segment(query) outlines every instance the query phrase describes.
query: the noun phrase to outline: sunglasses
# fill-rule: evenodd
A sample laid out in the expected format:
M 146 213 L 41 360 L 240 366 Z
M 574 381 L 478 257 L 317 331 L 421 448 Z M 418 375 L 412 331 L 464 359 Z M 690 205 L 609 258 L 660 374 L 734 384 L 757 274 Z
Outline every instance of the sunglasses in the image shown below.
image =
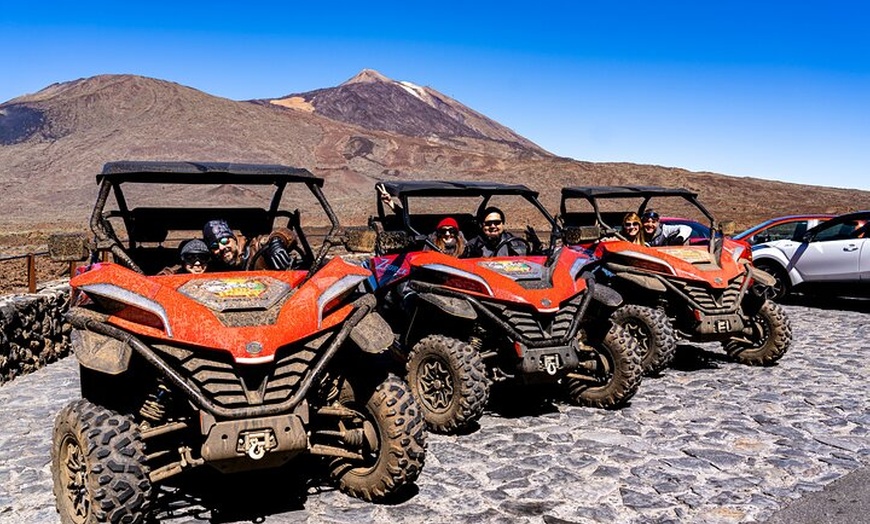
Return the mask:
M 625 224 L 624 222 L 624 227 L 628 228 L 629 227 L 640 227 L 640 222 L 626 222 Z
M 502 224 L 504 222 L 501 220 L 490 220 L 488 221 L 484 221 L 483 225 L 488 227 L 492 226 L 498 226 Z
M 439 235 L 444 236 L 456 236 L 457 232 L 456 229 L 452 228 L 443 228 L 438 230 Z
M 203 265 L 207 264 L 210 259 L 209 255 L 193 255 L 189 256 L 185 256 L 183 260 L 185 264 L 193 265 L 198 263 Z
M 229 237 L 226 237 L 222 238 L 217 241 L 211 243 L 209 247 L 213 251 L 218 249 L 223 246 L 225 246 L 229 244 L 231 239 Z

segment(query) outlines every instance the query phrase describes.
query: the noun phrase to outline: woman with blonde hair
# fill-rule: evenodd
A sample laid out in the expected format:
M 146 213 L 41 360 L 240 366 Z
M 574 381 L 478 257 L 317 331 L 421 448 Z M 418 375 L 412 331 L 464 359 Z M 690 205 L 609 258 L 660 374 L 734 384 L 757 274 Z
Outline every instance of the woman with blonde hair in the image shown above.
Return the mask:
M 643 229 L 641 227 L 641 218 L 636 212 L 630 212 L 625 215 L 622 222 L 622 227 L 619 234 L 626 240 L 632 243 L 643 245 L 645 244 L 645 237 Z

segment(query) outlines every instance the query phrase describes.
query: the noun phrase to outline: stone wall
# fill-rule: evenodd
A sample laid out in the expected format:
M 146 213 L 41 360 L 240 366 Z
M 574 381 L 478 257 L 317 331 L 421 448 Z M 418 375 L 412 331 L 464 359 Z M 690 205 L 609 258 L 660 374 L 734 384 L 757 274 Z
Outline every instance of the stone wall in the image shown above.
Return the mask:
M 63 317 L 69 306 L 69 286 L 65 283 L 56 283 L 47 285 L 36 294 L 10 295 L 0 297 L 0 385 L 16 377 L 36 370 L 69 354 L 70 350 L 69 339 L 71 327 Z

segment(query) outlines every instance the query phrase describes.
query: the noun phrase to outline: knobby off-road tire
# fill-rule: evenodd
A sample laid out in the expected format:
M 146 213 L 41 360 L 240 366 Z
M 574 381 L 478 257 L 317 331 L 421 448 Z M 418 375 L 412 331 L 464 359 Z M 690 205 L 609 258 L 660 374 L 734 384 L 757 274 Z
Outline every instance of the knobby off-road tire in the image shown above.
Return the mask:
M 669 366 L 675 356 L 676 346 L 676 336 L 672 324 L 663 311 L 641 305 L 628 304 L 617 309 L 611 316 L 611 321 L 619 325 L 625 330 L 636 340 L 642 355 L 642 367 L 646 375 L 658 375 Z
M 367 418 L 368 450 L 366 463 L 341 459 L 335 461 L 332 466 L 331 475 L 341 491 L 353 497 L 368 501 L 382 500 L 394 494 L 417 479 L 424 465 L 426 442 L 425 423 L 415 400 L 407 384 L 399 378 L 391 374 L 386 380 L 377 386 L 362 408 Z
M 464 429 L 480 418 L 488 402 L 490 391 L 490 383 L 486 375 L 486 367 L 478 351 L 468 344 L 456 339 L 441 335 L 431 335 L 424 338 L 412 348 L 406 365 L 408 382 L 419 405 L 430 430 L 439 433 L 450 434 Z
M 768 299 L 762 305 L 760 309 L 753 317 L 751 321 L 752 335 L 745 337 L 752 341 L 749 343 L 742 339 L 734 338 L 723 342 L 723 348 L 730 357 L 742 364 L 768 366 L 779 360 L 787 351 L 790 346 L 792 339 L 791 325 L 788 317 L 782 307 Z
M 67 405 L 58 415 L 55 422 L 51 454 L 51 465 L 56 506 L 63 524 L 120 523 L 143 523 L 150 509 L 152 492 L 144 447 L 137 426 L 130 418 L 94 404 L 84 399 Z
M 607 409 L 615 409 L 623 406 L 634 396 L 641 382 L 643 373 L 641 352 L 634 338 L 625 330 L 617 325 L 612 325 L 601 341 L 591 343 L 596 350 L 598 362 L 598 370 L 592 373 L 598 376 L 594 381 L 569 377 L 566 382 L 570 399 L 577 405 Z

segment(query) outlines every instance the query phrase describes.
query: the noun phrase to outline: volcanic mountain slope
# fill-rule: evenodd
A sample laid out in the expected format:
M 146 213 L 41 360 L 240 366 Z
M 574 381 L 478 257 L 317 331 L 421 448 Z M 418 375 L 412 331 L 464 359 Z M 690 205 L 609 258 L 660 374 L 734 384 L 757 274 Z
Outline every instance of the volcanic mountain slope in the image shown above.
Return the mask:
M 217 97 L 176 83 L 130 75 L 102 75 L 49 86 L 35 94 L 18 97 L 0 105 L 0 233 L 85 228 L 96 195 L 95 176 L 105 162 L 121 159 L 219 161 L 277 163 L 305 167 L 327 180 L 325 191 L 343 222 L 362 225 L 375 206 L 374 182 L 383 179 L 420 179 L 489 180 L 527 184 L 541 192 L 543 203 L 555 211 L 562 185 L 635 184 L 678 186 L 697 190 L 712 211 L 745 226 L 774 215 L 814 211 L 839 212 L 870 207 L 870 193 L 692 172 L 676 168 L 620 163 L 590 163 L 554 156 L 521 136 L 436 91 L 392 80 L 367 69 L 341 86 L 281 98 L 237 101 Z M 183 195 L 168 195 L 164 199 L 170 205 L 190 204 Z
M 358 125 L 367 129 L 385 131 L 413 137 L 438 137 L 443 139 L 466 138 L 500 141 L 534 153 L 549 155 L 546 151 L 522 136 L 429 87 L 422 87 L 406 81 L 394 81 L 375 71 L 366 69 L 341 85 L 264 101 L 272 104 L 315 113 L 335 120 Z

